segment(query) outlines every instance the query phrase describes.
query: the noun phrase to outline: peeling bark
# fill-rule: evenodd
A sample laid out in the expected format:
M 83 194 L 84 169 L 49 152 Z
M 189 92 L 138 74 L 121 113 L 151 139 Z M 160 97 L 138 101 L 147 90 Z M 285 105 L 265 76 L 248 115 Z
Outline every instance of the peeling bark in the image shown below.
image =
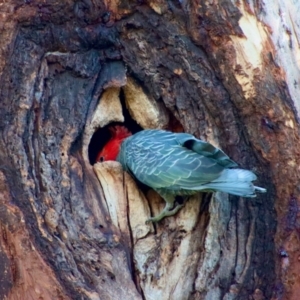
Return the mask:
M 153 0 L 144 2 L 114 1 L 92 2 L 84 1 L 70 2 L 10 0 L 0 4 L 0 77 L 0 203 L 0 299 L 7 299 L 203 299 L 299 299 L 299 293 L 299 170 L 299 68 L 298 64 L 300 27 L 297 17 L 300 10 L 299 2 L 267 1 L 173 1 Z M 251 201 L 219 193 L 193 196 L 178 214 L 152 226 L 144 223 L 149 217 L 158 213 L 164 204 L 157 194 L 148 190 L 123 171 L 117 162 L 94 163 L 96 153 L 109 137 L 106 128 L 112 122 L 123 122 L 135 130 L 143 128 L 163 128 L 191 133 L 220 147 L 243 168 L 254 170 L 259 179 L 258 185 L 267 188 L 268 192 Z

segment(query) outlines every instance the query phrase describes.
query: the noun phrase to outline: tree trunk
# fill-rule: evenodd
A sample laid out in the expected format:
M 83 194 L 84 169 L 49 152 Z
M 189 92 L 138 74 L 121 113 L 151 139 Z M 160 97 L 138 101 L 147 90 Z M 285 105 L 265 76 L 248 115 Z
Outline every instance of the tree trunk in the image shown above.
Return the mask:
M 299 73 L 300 5 L 299 1 L 268 3 L 264 1 L 156 1 L 70 1 L 8 0 L 0 4 L 0 72 L 1 76 L 0 121 L 0 225 L 0 299 L 200 299 L 300 299 L 299 263 L 299 139 Z M 243 168 L 252 170 L 259 176 L 256 185 L 267 188 L 267 193 L 250 200 L 221 193 L 197 195 L 191 198 L 176 216 L 167 218 L 155 225 L 144 223 L 152 215 L 157 215 L 164 204 L 157 194 L 141 186 L 115 162 L 95 163 L 97 153 L 108 139 L 107 124 L 123 123 L 134 132 L 144 128 L 160 128 L 191 133 L 221 148 Z

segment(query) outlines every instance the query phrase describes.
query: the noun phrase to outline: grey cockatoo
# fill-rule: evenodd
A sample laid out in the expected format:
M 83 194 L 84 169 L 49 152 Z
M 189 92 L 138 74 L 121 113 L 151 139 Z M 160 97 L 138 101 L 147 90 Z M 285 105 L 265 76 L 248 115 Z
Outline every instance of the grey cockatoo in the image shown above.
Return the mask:
M 252 182 L 258 178 L 252 171 L 236 168 L 237 164 L 228 157 L 223 151 L 204 141 L 197 139 L 193 135 L 185 133 L 174 133 L 162 130 L 143 130 L 132 135 L 124 126 L 115 126 L 110 128 L 112 135 L 110 140 L 98 155 L 97 161 L 116 160 L 122 164 L 123 168 L 141 182 L 158 192 L 166 202 L 166 206 L 159 215 L 148 220 L 155 222 L 159 221 L 166 216 L 174 215 L 183 205 L 175 205 L 175 196 L 189 196 L 199 192 L 205 192 L 220 191 L 243 197 L 256 197 L 256 192 L 267 192 L 264 188 L 254 186 Z

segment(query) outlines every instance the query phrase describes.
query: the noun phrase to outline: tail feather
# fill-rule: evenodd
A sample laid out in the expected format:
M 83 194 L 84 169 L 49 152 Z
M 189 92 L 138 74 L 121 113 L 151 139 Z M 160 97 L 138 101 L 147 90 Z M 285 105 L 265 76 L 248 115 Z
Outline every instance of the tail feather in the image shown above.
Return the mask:
M 248 182 L 222 182 L 220 183 L 210 183 L 202 186 L 202 189 L 206 191 L 219 191 L 234 195 L 240 196 L 243 197 L 256 197 L 255 190 L 253 184 Z
M 212 182 L 223 182 L 221 181 L 228 182 L 237 182 L 235 181 L 242 182 L 251 182 L 257 179 L 257 176 L 252 172 L 248 170 L 240 169 L 224 169 L 221 175 L 214 181 Z
M 265 193 L 267 190 L 265 188 L 257 187 L 259 186 L 254 186 L 255 191 L 256 191 L 260 193 Z
M 256 175 L 252 172 L 247 170 L 239 169 L 225 169 L 219 177 L 215 180 L 207 184 L 201 186 L 201 190 L 213 190 L 220 191 L 231 194 L 244 197 L 256 197 L 256 191 L 261 193 L 266 192 L 266 189 L 259 187 L 253 185 L 252 181 L 256 180 Z

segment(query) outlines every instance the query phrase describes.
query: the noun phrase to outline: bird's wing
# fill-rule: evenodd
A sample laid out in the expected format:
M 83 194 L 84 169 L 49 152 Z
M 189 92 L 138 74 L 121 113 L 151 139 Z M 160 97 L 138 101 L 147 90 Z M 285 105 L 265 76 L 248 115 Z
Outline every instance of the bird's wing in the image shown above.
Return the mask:
M 141 182 L 155 189 L 161 188 L 194 190 L 198 189 L 201 185 L 212 181 L 219 177 L 224 168 L 216 160 L 212 159 L 179 144 L 176 138 L 176 134 L 161 134 L 157 133 L 152 139 L 148 136 L 138 139 L 133 140 L 126 146 L 126 166 Z
M 217 163 L 227 168 L 232 167 L 237 167 L 238 165 L 233 161 L 221 150 L 212 145 L 211 144 L 201 140 L 195 138 L 193 135 L 185 133 L 177 133 L 176 136 L 178 143 L 183 146 L 197 153 L 206 157 L 214 159 Z

